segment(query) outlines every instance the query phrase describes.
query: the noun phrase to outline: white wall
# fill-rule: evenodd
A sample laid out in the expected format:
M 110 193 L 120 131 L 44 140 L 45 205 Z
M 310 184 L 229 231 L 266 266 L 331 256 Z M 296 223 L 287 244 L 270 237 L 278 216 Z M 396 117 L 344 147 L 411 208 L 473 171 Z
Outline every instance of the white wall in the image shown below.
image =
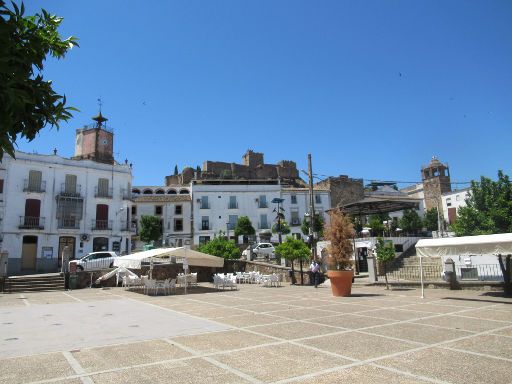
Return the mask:
M 266 229 L 260 228 L 260 215 L 265 214 L 270 228 L 273 223 L 276 215 L 273 211 L 276 205 L 271 203 L 272 199 L 280 197 L 280 185 L 265 185 L 255 184 L 245 185 L 241 184 L 231 185 L 220 185 L 194 184 L 192 187 L 192 201 L 194 220 L 194 243 L 199 245 L 199 236 L 210 236 L 210 240 L 221 231 L 226 232 L 229 219 L 229 215 L 244 216 L 248 216 L 251 221 L 253 226 L 258 234 Z M 202 216 L 209 216 L 210 230 L 202 230 Z M 234 209 L 229 209 L 228 207 L 230 196 L 236 196 L 238 207 Z M 202 196 L 207 196 L 210 207 L 207 209 L 201 209 L 201 200 Z M 259 201 L 260 195 L 266 195 L 267 208 L 259 208 Z M 230 230 L 230 236 L 233 236 L 233 230 Z

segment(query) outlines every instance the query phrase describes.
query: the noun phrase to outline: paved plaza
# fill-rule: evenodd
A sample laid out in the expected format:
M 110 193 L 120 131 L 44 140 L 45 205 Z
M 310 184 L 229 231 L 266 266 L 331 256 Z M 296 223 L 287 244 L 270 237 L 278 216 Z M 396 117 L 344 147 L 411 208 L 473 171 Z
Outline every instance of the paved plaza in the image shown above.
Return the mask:
M 485 291 L 452 291 L 441 289 L 427 289 L 423 300 L 418 289 L 386 291 L 383 287 L 354 286 L 352 298 L 333 298 L 329 287 L 289 286 L 268 288 L 257 285 L 241 285 L 238 291 L 215 292 L 206 285 L 192 290 L 193 294 L 151 297 L 119 288 L 13 294 L 0 294 L 0 383 L 343 383 L 503 383 L 512 381 L 512 301 Z

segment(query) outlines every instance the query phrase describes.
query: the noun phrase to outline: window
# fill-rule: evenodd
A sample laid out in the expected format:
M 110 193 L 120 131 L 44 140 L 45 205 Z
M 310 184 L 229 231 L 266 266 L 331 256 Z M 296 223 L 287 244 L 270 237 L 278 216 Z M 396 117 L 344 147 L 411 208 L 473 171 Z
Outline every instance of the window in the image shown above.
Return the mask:
M 321 198 L 321 196 L 319 195 L 315 195 L 315 204 L 320 204 L 322 203 Z
M 300 220 L 298 211 L 291 211 L 291 220 L 290 222 L 292 226 L 296 226 L 300 225 Z
M 228 209 L 234 209 L 238 208 L 238 206 L 236 196 L 230 196 L 229 199 Z
M 210 229 L 209 224 L 209 217 L 207 216 L 202 216 L 201 225 L 201 230 L 208 230 Z
M 206 243 L 210 240 L 210 236 L 199 236 L 199 244 L 201 245 Z
M 27 185 L 25 190 L 31 192 L 42 192 L 42 172 L 40 171 L 34 170 L 30 170 L 29 172 L 28 185 Z
M 267 215 L 265 214 L 261 214 L 260 217 L 260 224 L 259 229 L 269 229 L 269 223 L 268 225 Z
M 179 231 L 183 231 L 183 219 L 175 219 L 174 222 L 174 231 L 178 232 Z
M 112 193 L 109 193 L 109 179 L 103 178 L 99 178 L 98 180 L 98 184 L 96 194 L 97 197 L 111 197 Z
M 229 215 L 228 225 L 228 229 L 233 230 L 234 230 L 238 219 L 238 216 L 236 215 Z
M 208 196 L 202 196 L 200 202 L 200 209 L 208 209 L 209 207 Z
M 63 191 L 65 194 L 73 196 L 77 194 L 79 192 L 79 188 L 77 186 L 77 176 L 68 174 L 66 175 L 65 176 L 65 181 Z
M 297 204 L 297 196 L 295 195 L 291 195 L 291 204 Z
M 267 202 L 266 197 L 265 195 L 260 195 L 259 198 L 259 208 L 267 208 L 268 206 Z
M 451 198 L 447 198 L 446 201 L 447 208 L 448 207 L 452 206 L 451 205 Z
M 0 179 L 0 193 L 3 193 L 4 181 L 3 179 Z
M 162 206 L 155 206 L 155 215 L 162 215 Z
M 175 208 L 175 215 L 182 215 L 182 205 L 176 205 Z
M 458 193 L 456 196 L 456 201 L 460 201 L 461 199 L 461 197 Z
M 137 206 L 132 206 L 131 209 L 131 214 L 133 215 L 137 215 Z

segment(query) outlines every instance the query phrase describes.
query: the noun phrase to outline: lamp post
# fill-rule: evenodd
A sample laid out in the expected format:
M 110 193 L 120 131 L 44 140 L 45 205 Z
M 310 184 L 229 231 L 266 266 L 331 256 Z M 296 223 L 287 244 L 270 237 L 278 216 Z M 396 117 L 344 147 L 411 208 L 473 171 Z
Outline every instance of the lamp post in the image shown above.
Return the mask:
M 276 212 L 277 225 L 278 241 L 280 245 L 282 242 L 282 236 L 281 221 L 283 217 L 283 215 L 282 211 L 285 209 L 281 207 L 281 205 L 284 201 L 284 199 L 280 198 L 275 198 L 270 201 L 274 204 L 277 204 L 277 208 L 274 209 L 273 212 Z

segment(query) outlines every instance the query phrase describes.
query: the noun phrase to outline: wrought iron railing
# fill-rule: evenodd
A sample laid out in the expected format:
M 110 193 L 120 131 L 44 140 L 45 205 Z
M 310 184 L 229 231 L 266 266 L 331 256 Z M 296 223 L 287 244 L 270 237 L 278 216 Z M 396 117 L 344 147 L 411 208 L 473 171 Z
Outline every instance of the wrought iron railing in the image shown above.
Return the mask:
M 32 192 L 41 193 L 46 192 L 46 181 L 42 181 L 34 182 L 28 179 L 25 179 L 24 182 L 23 192 Z
M 59 218 L 57 224 L 59 229 L 79 229 L 80 220 L 76 218 Z
M 22 229 L 44 229 L 45 221 L 45 217 L 24 216 L 20 216 L 20 221 L 19 228 Z
M 106 198 L 112 198 L 113 194 L 113 188 L 99 188 L 97 185 L 95 188 L 95 197 Z
M 73 185 L 62 183 L 61 186 L 61 190 L 60 195 L 64 196 L 73 197 L 80 197 L 81 193 L 81 185 L 77 184 Z
M 92 222 L 91 229 L 94 230 L 112 230 L 112 220 L 97 220 L 93 219 Z

